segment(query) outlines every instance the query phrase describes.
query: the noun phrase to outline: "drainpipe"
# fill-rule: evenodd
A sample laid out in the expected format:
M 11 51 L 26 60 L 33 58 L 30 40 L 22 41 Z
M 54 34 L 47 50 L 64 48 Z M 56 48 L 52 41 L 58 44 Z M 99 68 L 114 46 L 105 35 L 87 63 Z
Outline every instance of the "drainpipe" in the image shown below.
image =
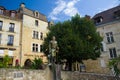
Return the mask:
M 20 66 L 22 66 L 22 62 L 21 64 L 22 60 L 22 43 L 23 31 L 23 13 L 22 16 L 21 24 L 20 37 Z

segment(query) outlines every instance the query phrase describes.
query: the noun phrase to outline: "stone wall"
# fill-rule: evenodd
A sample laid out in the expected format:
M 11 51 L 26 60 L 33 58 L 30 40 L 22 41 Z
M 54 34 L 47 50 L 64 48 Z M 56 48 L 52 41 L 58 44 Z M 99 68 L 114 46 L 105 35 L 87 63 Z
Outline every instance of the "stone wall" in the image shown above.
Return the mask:
M 29 70 L 25 69 L 0 69 L 0 80 L 50 80 L 49 70 L 45 69 L 47 70 L 31 70 L 27 69 Z
M 52 77 L 52 73 L 51 72 L 48 68 L 44 70 L 33 70 L 19 69 L 0 69 L 0 80 L 54 80 L 50 77 Z M 86 73 L 74 72 L 66 71 L 62 71 L 61 75 L 62 79 L 63 80 L 116 80 L 115 77 L 114 77 L 111 75 L 98 74 L 92 73 Z M 119 78 L 118 80 L 120 80 Z
M 62 71 L 62 75 L 60 76 L 62 76 L 62 80 L 120 80 L 120 78 L 112 76 L 112 75 L 99 74 L 93 73 L 81 73 L 76 71 L 76 72 Z

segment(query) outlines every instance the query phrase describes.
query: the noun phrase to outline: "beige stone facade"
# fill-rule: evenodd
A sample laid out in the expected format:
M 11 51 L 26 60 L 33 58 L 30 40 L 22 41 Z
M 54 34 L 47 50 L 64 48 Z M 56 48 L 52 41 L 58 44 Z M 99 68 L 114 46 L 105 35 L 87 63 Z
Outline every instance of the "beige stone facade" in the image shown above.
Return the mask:
M 97 26 L 97 31 L 99 32 L 103 39 L 102 45 L 103 47 L 103 51 L 101 51 L 101 59 L 103 59 L 105 63 L 105 64 L 107 68 L 108 63 L 110 60 L 111 59 L 119 56 L 120 54 L 120 21 L 118 20 L 116 21 L 115 21 L 105 24 Z M 110 43 L 109 43 L 107 38 L 109 37 L 105 34 L 112 32 L 112 35 L 110 36 L 112 36 L 114 41 Z M 115 51 L 112 50 L 115 49 Z M 113 51 L 110 51 L 111 50 Z
M 85 66 L 86 72 L 95 73 L 99 73 L 114 74 L 114 71 L 111 69 L 110 69 L 108 65 L 110 60 L 119 56 L 120 56 L 120 6 L 116 6 L 116 7 L 109 9 L 105 11 L 101 12 L 97 14 L 92 18 L 97 28 L 97 31 L 103 39 L 103 41 L 101 43 L 101 53 L 100 58 L 96 59 L 98 60 L 94 60 L 88 59 L 90 60 L 84 60 L 83 62 Z M 76 69 L 79 70 L 79 68 Z
M 22 15 L 23 13 L 22 20 L 21 36 L 21 45 L 20 49 L 21 53 L 20 60 L 20 64 L 21 66 L 26 65 L 27 65 L 27 61 L 31 61 L 35 58 L 41 58 L 45 64 L 47 61 L 47 59 L 42 50 L 43 46 L 43 42 L 45 37 L 46 37 L 46 33 L 48 32 L 48 23 L 45 15 L 42 14 L 35 10 L 31 10 L 26 8 L 24 4 L 21 4 L 20 8 L 19 10 Z
M 31 61 L 35 58 L 41 58 L 45 64 L 47 61 L 47 59 L 44 54 L 42 49 L 43 47 L 43 43 L 45 36 L 46 38 L 46 34 L 48 31 L 48 22 L 45 15 L 42 14 L 35 10 L 31 10 L 25 7 L 24 3 L 22 3 L 19 8 L 18 10 L 7 10 L 3 7 L 0 7 L 0 60 L 2 60 L 4 55 L 9 55 L 12 59 L 10 66 L 11 65 L 15 66 L 17 62 L 20 66 L 24 66 L 27 62 L 27 61 Z
M 86 66 L 86 71 L 89 72 L 105 73 L 109 74 L 113 74 L 112 70 L 110 70 L 108 66 L 108 62 L 112 59 L 119 56 L 120 54 L 120 21 L 118 20 L 116 21 L 110 22 L 105 24 L 99 25 L 97 26 L 97 30 L 100 34 L 100 35 L 103 39 L 102 43 L 103 49 L 101 52 L 101 54 L 100 58 L 99 58 L 96 60 L 90 60 L 84 61 L 84 62 Z M 110 32 L 111 32 L 114 34 L 112 35 L 114 40 L 113 42 L 109 43 L 107 37 L 109 36 L 105 35 Z M 115 52 L 112 50 L 112 54 L 110 51 L 112 49 L 114 49 L 115 47 Z
M 120 54 L 120 16 L 119 14 L 120 10 L 120 6 L 116 6 L 116 7 L 110 9 L 97 14 L 93 17 L 93 19 L 97 28 L 97 31 L 103 39 L 103 41 L 101 43 L 102 47 L 101 50 L 101 54 L 100 58 L 95 61 L 93 61 L 87 62 L 88 67 L 87 69 L 92 72 L 93 69 L 93 72 L 97 72 L 95 71 L 102 73 L 100 72 L 111 74 L 113 74 L 113 71 L 108 68 L 108 64 L 110 60 L 119 56 Z
M 35 18 L 31 17 L 27 15 L 23 15 L 24 20 L 23 20 L 22 35 L 22 56 L 21 65 L 25 65 L 24 64 L 27 59 L 33 60 L 36 56 L 37 59 L 37 57 L 42 58 L 45 63 L 46 61 L 46 56 L 45 58 L 44 54 L 41 49 L 42 49 L 42 46 L 44 39 L 46 36 L 47 31 L 48 23 Z M 39 20 L 37 21 L 39 22 L 37 27 L 35 24 L 35 20 Z M 36 49 L 34 52 L 33 48 L 37 48 Z M 42 36 L 42 40 L 41 38 Z
M 5 12 L 4 8 L 0 7 L 1 10 L 3 10 L 3 13 L 0 13 L 0 60 L 2 60 L 5 55 L 11 56 L 9 57 L 12 58 L 12 61 L 10 61 L 9 65 L 15 65 L 16 58 L 17 59 L 18 59 L 20 55 L 20 32 L 21 24 L 21 20 L 19 16 L 20 14 L 16 12 L 14 13 L 12 14 L 12 11 L 11 11 L 6 10 Z M 11 12 L 11 15 L 8 15 L 9 12 Z M 13 15 L 14 14 L 14 17 Z

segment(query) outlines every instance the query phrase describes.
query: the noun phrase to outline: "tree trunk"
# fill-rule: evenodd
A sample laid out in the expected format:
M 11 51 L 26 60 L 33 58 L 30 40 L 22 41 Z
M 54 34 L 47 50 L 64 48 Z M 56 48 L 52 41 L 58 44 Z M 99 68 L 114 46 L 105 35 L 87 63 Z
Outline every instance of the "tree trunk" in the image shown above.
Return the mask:
M 70 59 L 68 62 L 68 70 L 71 71 L 72 71 L 72 61 Z

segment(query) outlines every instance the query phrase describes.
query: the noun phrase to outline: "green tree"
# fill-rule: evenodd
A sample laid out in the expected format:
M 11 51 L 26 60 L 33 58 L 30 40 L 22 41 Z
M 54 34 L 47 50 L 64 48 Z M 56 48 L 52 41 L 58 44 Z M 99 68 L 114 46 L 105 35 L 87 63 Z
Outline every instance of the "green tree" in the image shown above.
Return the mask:
M 42 69 L 42 66 L 43 62 L 41 58 L 35 58 L 32 63 L 32 68 L 35 69 Z
M 3 58 L 3 65 L 4 67 L 8 67 L 9 61 L 11 61 L 11 58 L 7 55 L 6 54 Z
M 113 69 L 115 73 L 115 76 L 118 76 L 120 73 L 120 69 L 119 71 L 120 65 L 120 56 L 116 58 L 115 58 L 111 60 L 110 60 L 108 65 L 110 69 L 114 68 Z
M 77 15 L 71 18 L 71 20 L 65 21 L 63 23 L 59 22 L 53 26 L 50 27 L 50 31 L 47 35 L 47 39 L 46 37 L 44 44 L 44 49 L 43 47 L 45 54 L 46 52 L 46 56 L 49 52 L 49 50 L 48 46 L 50 41 L 53 35 L 54 36 L 55 36 L 58 42 L 59 50 L 58 57 L 58 61 L 65 59 L 66 59 L 69 64 L 69 70 L 71 70 L 71 64 L 76 61 L 81 62 L 82 62 L 82 60 L 88 59 L 92 58 L 90 59 L 95 59 L 100 56 L 100 43 L 102 40 L 102 39 L 98 34 L 96 31 L 96 28 L 94 24 L 91 20 L 84 17 L 80 18 L 80 17 L 77 13 Z

